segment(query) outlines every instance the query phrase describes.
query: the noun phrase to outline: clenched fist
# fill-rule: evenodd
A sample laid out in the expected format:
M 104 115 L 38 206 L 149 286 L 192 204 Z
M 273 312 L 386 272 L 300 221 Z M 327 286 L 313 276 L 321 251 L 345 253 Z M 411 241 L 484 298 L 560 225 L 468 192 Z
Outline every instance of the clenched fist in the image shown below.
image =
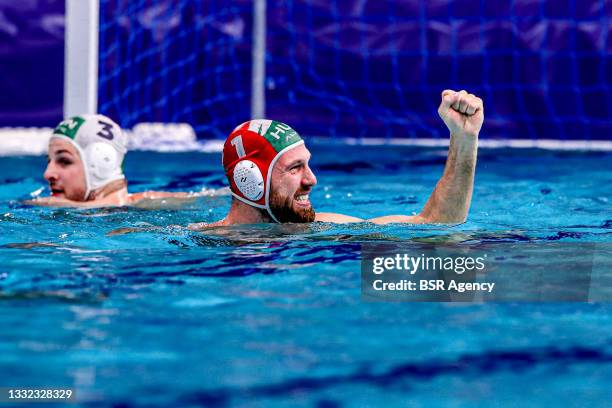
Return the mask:
M 470 136 L 477 137 L 483 124 L 484 114 L 483 101 L 474 95 L 467 93 L 464 89 L 459 92 L 451 90 L 444 90 L 442 93 L 442 101 L 438 109 L 439 115 L 453 135 L 457 135 L 464 134 Z

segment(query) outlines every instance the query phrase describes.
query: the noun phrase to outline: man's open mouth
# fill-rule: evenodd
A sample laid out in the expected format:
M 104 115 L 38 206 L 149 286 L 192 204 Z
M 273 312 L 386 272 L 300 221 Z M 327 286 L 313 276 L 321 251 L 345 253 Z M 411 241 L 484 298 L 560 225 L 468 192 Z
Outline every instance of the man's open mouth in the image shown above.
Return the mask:
M 311 204 L 309 200 L 309 194 L 299 194 L 294 197 L 294 201 L 300 206 L 306 207 L 310 207 Z
M 61 189 L 51 188 L 51 193 L 52 196 L 56 196 L 63 195 L 64 193 L 63 189 Z

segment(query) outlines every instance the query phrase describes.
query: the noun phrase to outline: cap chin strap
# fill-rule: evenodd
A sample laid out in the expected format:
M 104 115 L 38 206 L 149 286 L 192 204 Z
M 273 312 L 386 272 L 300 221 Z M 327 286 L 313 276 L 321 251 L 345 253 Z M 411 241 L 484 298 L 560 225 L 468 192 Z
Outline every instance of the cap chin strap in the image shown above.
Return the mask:
M 274 215 L 268 203 L 266 206 L 266 209 L 271 218 L 277 223 L 281 223 Z
M 240 201 L 248 205 L 256 208 L 261 210 L 265 209 L 274 222 L 279 223 L 278 219 L 274 216 L 269 207 L 269 206 L 265 205 L 261 205 L 250 201 L 240 196 L 232 191 L 231 192 L 232 196 L 239 200 Z

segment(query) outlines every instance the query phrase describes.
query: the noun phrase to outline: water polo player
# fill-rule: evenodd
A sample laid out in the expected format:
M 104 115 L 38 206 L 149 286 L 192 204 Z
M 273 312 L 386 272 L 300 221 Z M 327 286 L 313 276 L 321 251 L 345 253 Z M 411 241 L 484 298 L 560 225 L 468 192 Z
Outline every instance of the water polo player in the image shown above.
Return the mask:
M 123 172 L 122 165 L 126 152 L 126 137 L 119 126 L 109 118 L 100 114 L 76 116 L 62 121 L 54 130 L 49 141 L 48 154 L 48 164 L 44 174 L 51 191 L 51 196 L 28 201 L 28 204 L 57 206 L 92 207 L 133 205 L 144 199 L 180 198 L 187 197 L 187 193 L 148 192 L 128 195 L 127 181 Z
M 332 213 L 315 213 L 308 196 L 318 181 L 309 166 L 310 154 L 299 134 L 286 124 L 270 120 L 251 120 L 240 125 L 231 133 L 224 144 L 222 161 L 233 197 L 231 207 L 225 219 L 211 224 L 202 223 L 189 225 L 192 230 L 222 225 L 274 222 L 355 222 L 366 221 L 356 217 Z M 465 222 L 471 201 L 477 153 L 477 140 L 484 118 L 483 103 L 481 99 L 464 91 L 445 90 L 442 94 L 442 99 L 438 112 L 451 134 L 449 152 L 443 175 L 419 215 L 391 215 L 366 220 L 375 223 L 454 223 Z

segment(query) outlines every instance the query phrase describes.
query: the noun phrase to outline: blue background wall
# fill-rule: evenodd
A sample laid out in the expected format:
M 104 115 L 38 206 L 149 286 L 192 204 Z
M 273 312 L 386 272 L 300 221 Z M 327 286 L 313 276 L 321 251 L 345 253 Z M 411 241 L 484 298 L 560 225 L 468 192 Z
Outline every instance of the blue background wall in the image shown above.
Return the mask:
M 315 134 L 322 127 L 337 135 L 408 137 L 447 137 L 436 114 L 441 92 L 445 88 L 470 90 L 485 99 L 486 117 L 483 137 L 583 139 L 612 139 L 610 121 L 612 110 L 612 1 L 524 0 L 508 1 L 452 0 L 371 1 L 349 0 L 329 2 L 294 0 L 281 2 L 269 12 L 269 81 L 275 85 L 268 93 L 269 116 L 285 118 L 308 134 Z
M 62 118 L 63 90 L 64 30 L 64 0 L 16 0 L 12 1 L 2 0 L 0 4 L 0 126 L 52 126 Z
M 305 135 L 371 137 L 447 137 L 436 114 L 440 91 L 446 88 L 467 89 L 483 97 L 486 105 L 486 120 L 482 137 L 582 139 L 612 139 L 610 119 L 612 112 L 612 0 L 499 1 L 407 0 L 403 1 L 365 0 L 322 1 L 308 0 L 269 1 L 266 70 L 267 116 L 285 121 Z M 140 121 L 186 121 L 193 124 L 201 138 L 224 137 L 236 124 L 249 118 L 252 29 L 252 3 L 248 0 L 221 1 L 169 0 L 101 0 L 100 73 L 100 110 L 128 127 Z M 0 125 L 53 125 L 61 117 L 63 56 L 63 1 L 32 0 L 11 4 L 0 1 L 0 69 L 3 93 L 0 103 Z

